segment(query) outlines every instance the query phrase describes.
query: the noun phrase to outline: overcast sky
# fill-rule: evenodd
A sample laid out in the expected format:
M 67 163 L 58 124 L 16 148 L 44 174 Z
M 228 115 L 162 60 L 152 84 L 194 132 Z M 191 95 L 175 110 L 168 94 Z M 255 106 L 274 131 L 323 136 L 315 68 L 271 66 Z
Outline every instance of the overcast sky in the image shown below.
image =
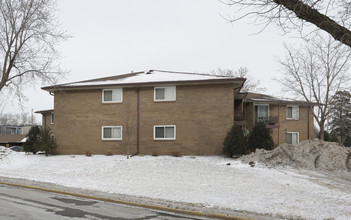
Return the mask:
M 266 87 L 268 94 L 280 94 L 280 86 L 272 79 L 282 75 L 276 58 L 284 55 L 283 42 L 293 43 L 297 40 L 290 35 L 281 36 L 281 31 L 273 25 L 268 27 L 263 33 L 255 34 L 263 28 L 254 24 L 248 19 L 233 23 L 228 23 L 222 16 L 233 15 L 235 10 L 217 0 L 135 0 L 131 1 L 101 0 L 59 0 L 57 15 L 64 29 L 74 37 L 58 46 L 62 56 L 61 65 L 63 69 L 70 71 L 62 82 L 76 81 L 137 71 L 152 69 L 194 72 L 207 72 L 219 68 L 236 70 L 240 67 L 247 67 L 250 75 L 257 79 L 261 80 L 261 86 Z M 21 110 L 16 102 L 8 99 L 6 107 L 3 112 L 26 112 L 42 110 L 53 108 L 53 97 L 39 88 L 43 86 L 39 83 L 26 91 L 28 101 L 23 103 L 25 109 Z

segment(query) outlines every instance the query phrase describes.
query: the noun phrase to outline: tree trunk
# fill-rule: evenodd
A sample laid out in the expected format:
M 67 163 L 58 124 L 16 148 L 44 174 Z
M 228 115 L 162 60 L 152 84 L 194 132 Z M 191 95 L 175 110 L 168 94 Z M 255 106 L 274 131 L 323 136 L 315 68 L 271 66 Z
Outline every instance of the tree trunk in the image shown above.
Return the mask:
M 300 0 L 274 0 L 275 3 L 283 6 L 294 13 L 297 17 L 315 25 L 328 33 L 335 39 L 350 47 L 351 47 L 351 31 L 335 22 L 335 21 L 331 19 L 327 16 L 318 12 L 316 9 L 310 7 L 309 5 L 305 4 Z
M 319 124 L 320 130 L 318 138 L 321 140 L 324 140 L 324 121 L 321 121 Z

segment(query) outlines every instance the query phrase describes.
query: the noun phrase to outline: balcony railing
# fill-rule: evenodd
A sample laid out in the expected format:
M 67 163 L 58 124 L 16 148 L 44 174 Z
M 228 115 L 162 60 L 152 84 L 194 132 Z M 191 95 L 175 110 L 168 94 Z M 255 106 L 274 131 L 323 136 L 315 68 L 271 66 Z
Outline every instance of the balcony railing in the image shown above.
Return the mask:
M 241 115 L 234 115 L 234 121 L 244 121 L 244 117 Z
M 268 125 L 274 125 L 278 123 L 278 117 L 274 116 L 275 117 L 256 117 L 255 123 L 260 122 L 262 122 Z

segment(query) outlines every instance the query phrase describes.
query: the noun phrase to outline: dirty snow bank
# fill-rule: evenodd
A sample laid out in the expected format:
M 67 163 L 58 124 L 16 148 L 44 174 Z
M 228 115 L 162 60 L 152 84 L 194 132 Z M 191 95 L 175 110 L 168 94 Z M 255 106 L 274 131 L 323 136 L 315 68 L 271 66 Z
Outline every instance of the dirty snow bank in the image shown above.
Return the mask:
M 278 168 L 274 169 L 258 166 L 253 168 L 236 160 L 220 157 L 184 157 L 178 158 L 166 156 L 153 157 L 149 156 L 136 156 L 128 160 L 124 157 L 117 155 L 113 156 L 95 155 L 88 157 L 83 155 L 73 156 L 66 155 L 46 157 L 42 155 L 26 155 L 22 153 L 13 152 L 8 160 L 0 160 L 0 176 L 52 183 L 64 186 L 146 198 L 156 201 L 169 201 L 169 204 L 178 203 L 185 203 L 200 207 L 205 211 L 211 209 L 230 210 L 242 212 L 246 211 L 276 217 L 299 219 L 325 219 L 329 218 L 342 219 L 351 219 L 351 182 L 332 177 L 312 171 L 302 173 L 298 170 Z
M 287 144 L 283 144 L 271 151 L 266 151 L 262 149 L 257 149 L 256 152 L 241 158 L 242 162 L 248 163 L 251 161 L 255 161 L 269 167 L 280 167 L 278 166 L 325 171 L 351 171 L 351 148 L 340 147 L 337 143 L 321 141 L 321 140 L 316 139 L 314 140 L 307 140 L 295 145 Z
M 5 146 L 0 146 L 0 162 L 3 161 L 5 161 L 2 163 L 7 163 L 15 157 L 17 157 L 16 152 L 13 151 L 8 148 L 4 147 Z

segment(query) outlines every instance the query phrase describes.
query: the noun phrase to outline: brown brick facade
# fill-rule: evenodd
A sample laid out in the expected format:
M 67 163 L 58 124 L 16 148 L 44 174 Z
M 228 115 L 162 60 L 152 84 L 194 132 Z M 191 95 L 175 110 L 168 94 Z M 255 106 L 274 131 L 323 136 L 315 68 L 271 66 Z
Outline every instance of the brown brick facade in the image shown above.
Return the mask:
M 271 123 L 267 126 L 271 131 L 271 135 L 276 146 L 281 144 L 286 143 L 286 132 L 299 132 L 299 141 L 303 141 L 305 140 L 312 139 L 314 135 L 314 123 L 313 115 L 311 111 L 309 106 L 303 105 L 299 105 L 299 119 L 287 119 L 287 107 L 290 104 L 268 103 L 260 103 L 246 102 L 244 104 L 244 108 L 243 119 L 247 122 L 245 127 L 251 132 L 253 128 L 255 123 L 255 113 L 254 108 L 255 104 L 269 104 L 269 116 L 271 119 Z
M 52 119 L 52 115 L 54 111 L 55 110 L 47 110 L 43 111 L 38 111 L 34 113 L 40 113 L 42 116 L 42 129 L 47 130 L 51 130 L 49 131 L 53 132 L 54 126 L 54 122 L 53 124 L 51 117 Z M 54 115 L 53 116 L 54 118 Z
M 181 154 L 210 155 L 221 154 L 223 141 L 227 132 L 233 124 L 234 116 L 234 87 L 233 83 L 213 85 L 176 85 L 176 101 L 154 102 L 154 86 L 139 88 L 140 106 L 139 111 L 140 115 L 139 140 L 141 154 L 170 154 L 177 153 Z M 123 103 L 102 103 L 102 89 L 74 90 L 67 90 L 60 92 L 55 92 L 55 113 L 54 134 L 60 146 L 59 151 L 64 154 L 82 154 L 89 152 L 96 154 L 105 154 L 109 152 L 116 154 L 127 154 L 127 124 L 131 127 L 130 144 L 130 153 L 136 153 L 137 137 L 137 88 L 123 88 Z M 176 125 L 176 140 L 154 140 L 154 125 Z M 102 140 L 102 126 L 122 126 L 123 132 L 123 140 Z M 127 123 L 128 116 L 130 120 Z

